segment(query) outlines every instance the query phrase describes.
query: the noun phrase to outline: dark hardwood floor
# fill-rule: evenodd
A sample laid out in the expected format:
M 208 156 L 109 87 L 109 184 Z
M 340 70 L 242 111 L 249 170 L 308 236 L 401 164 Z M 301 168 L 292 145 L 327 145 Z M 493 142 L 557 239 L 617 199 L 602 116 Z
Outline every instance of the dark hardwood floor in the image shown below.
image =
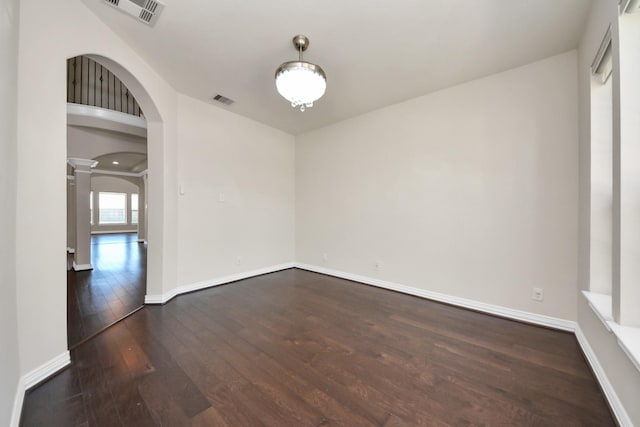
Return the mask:
M 68 255 L 67 270 L 67 311 L 68 344 L 71 348 L 143 305 L 146 288 L 146 247 L 137 241 L 137 233 L 123 233 L 121 234 L 92 235 L 92 260 L 93 270 L 76 272 L 72 270 L 73 255 Z
M 177 297 L 164 306 L 148 306 L 73 350 L 71 366 L 26 394 L 22 422 L 24 426 L 380 426 L 420 425 L 435 426 L 487 425 L 502 426 L 604 426 L 615 425 L 601 393 L 573 335 L 503 319 L 302 270 L 291 269 Z

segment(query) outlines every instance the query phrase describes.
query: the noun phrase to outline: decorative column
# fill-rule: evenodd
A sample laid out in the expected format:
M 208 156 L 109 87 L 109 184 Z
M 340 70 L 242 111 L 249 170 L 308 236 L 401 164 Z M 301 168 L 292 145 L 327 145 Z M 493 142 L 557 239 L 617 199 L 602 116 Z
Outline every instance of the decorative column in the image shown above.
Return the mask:
M 147 243 L 147 223 L 146 198 L 147 174 L 145 173 L 140 179 L 138 198 L 138 236 L 137 241 L 141 243 Z
M 75 253 L 75 242 L 76 230 L 75 211 L 76 207 L 75 200 L 75 179 L 73 175 L 68 175 L 67 178 L 67 252 L 71 254 Z
M 91 262 L 91 247 L 90 204 L 89 200 L 91 188 L 91 168 L 95 167 L 99 162 L 93 160 L 74 158 L 70 158 L 66 161 L 74 168 L 75 208 L 75 249 L 73 267 L 75 271 L 89 270 L 93 269 Z

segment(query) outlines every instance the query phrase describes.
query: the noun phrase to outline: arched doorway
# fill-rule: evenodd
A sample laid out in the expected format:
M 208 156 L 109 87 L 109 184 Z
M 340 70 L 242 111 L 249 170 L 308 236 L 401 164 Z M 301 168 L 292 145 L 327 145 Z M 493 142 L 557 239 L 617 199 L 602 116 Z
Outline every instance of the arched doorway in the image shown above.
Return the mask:
M 147 121 L 144 112 L 161 124 L 158 112 L 146 91 L 130 73 L 113 61 L 95 55 L 74 57 L 68 60 L 67 92 L 68 96 L 67 145 L 70 166 L 68 208 L 68 247 L 69 251 L 67 332 L 69 349 L 74 347 L 142 307 L 146 295 L 148 222 L 147 197 L 148 170 L 147 143 L 158 144 L 158 133 L 147 139 Z M 81 181 L 86 182 L 89 176 L 90 188 L 81 190 Z

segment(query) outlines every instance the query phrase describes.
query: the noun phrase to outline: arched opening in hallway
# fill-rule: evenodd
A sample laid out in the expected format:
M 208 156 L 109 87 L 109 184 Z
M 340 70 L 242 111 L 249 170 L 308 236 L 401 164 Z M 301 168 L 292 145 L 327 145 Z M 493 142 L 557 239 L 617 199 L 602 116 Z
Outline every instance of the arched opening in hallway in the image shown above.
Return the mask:
M 121 67 L 115 72 L 97 57 L 77 56 L 67 60 L 67 156 L 68 160 L 67 223 L 67 335 L 69 349 L 74 347 L 142 307 L 146 292 L 148 162 L 147 157 L 147 123 L 142 106 L 138 102 L 134 88 L 141 90 L 139 83 Z M 142 99 L 149 99 L 145 91 Z

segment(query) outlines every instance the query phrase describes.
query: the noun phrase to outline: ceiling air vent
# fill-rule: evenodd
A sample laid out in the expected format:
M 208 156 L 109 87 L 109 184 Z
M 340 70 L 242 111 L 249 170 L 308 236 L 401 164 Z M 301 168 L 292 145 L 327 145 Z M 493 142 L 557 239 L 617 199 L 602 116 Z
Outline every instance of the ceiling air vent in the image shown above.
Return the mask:
M 155 24 L 165 5 L 156 0 L 104 0 L 104 2 L 126 13 L 143 22 L 152 26 Z
M 235 101 L 232 100 L 222 95 L 218 94 L 217 95 L 213 97 L 213 100 L 217 101 L 226 105 L 232 105 Z

